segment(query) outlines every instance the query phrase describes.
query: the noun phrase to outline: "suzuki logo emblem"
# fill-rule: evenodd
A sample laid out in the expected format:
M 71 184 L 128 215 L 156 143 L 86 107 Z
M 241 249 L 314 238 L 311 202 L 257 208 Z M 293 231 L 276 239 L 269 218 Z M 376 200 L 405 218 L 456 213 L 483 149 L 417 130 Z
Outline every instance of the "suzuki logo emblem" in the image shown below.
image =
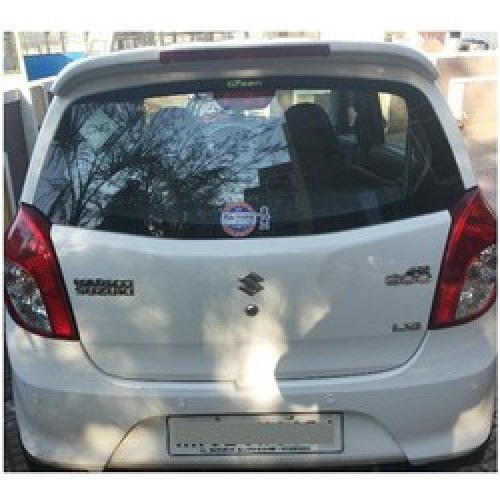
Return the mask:
M 264 289 L 264 288 L 260 283 L 265 280 L 255 272 L 252 272 L 247 275 L 243 277 L 238 280 L 242 285 L 238 287 L 240 290 L 249 295 L 252 296 Z

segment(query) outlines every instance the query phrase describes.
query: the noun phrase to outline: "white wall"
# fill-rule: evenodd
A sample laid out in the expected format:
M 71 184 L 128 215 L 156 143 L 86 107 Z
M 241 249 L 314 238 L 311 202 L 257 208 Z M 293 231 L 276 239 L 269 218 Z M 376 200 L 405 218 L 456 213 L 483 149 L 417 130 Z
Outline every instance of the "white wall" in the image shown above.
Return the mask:
M 339 40 L 356 41 L 384 41 L 384 30 L 378 29 L 372 29 L 360 28 L 356 29 L 351 27 L 344 28 L 340 27 L 338 29 L 320 32 L 320 40 L 330 40 L 335 41 Z

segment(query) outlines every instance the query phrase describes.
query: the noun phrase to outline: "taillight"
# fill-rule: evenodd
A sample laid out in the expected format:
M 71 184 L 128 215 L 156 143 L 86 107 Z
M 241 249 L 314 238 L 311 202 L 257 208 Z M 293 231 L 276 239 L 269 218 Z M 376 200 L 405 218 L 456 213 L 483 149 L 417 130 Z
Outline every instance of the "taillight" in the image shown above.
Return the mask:
M 50 238 L 50 222 L 35 209 L 26 205 L 22 205 L 5 236 L 5 253 L 4 270 L 5 302 L 13 320 L 26 330 L 45 336 L 74 340 L 78 338 L 66 290 Z
M 489 309 L 496 299 L 496 218 L 478 188 L 468 192 L 458 204 L 452 215 L 452 224 L 437 286 L 429 325 L 430 329 L 442 328 L 464 323 L 477 318 Z

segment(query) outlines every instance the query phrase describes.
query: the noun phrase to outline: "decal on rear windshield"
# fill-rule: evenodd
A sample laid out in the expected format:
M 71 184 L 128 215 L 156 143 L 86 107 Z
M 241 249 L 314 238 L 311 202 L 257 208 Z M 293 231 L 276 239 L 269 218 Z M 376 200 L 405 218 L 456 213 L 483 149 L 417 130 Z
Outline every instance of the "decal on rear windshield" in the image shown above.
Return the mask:
M 227 87 L 230 88 L 249 88 L 262 87 L 263 85 L 263 81 L 261 80 L 248 80 L 234 79 L 236 80 L 231 80 L 227 81 Z
M 224 207 L 221 216 L 221 225 L 225 233 L 233 237 L 244 237 L 250 234 L 256 227 L 258 215 L 252 206 L 245 202 L 240 201 L 238 202 L 227 203 Z
M 269 213 L 269 210 L 267 206 L 262 206 L 259 210 L 259 230 L 262 230 L 267 231 L 271 229 L 271 217 Z

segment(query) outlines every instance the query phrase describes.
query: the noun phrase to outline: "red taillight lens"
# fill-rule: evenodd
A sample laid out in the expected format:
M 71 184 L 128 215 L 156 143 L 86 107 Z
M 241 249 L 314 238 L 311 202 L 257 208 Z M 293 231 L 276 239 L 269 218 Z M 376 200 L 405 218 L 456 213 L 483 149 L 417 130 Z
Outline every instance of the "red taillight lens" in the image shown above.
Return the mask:
M 159 53 L 160 62 L 167 63 L 196 62 L 214 60 L 233 60 L 252 59 L 275 58 L 304 57 L 328 57 L 330 54 L 330 46 L 327 44 L 312 44 L 310 45 L 283 45 L 255 47 L 243 47 L 219 49 L 215 49 L 208 47 L 205 49 L 188 49 L 163 51 Z
M 66 290 L 50 238 L 50 223 L 34 208 L 22 205 L 5 237 L 5 245 L 4 280 L 6 305 L 14 321 L 27 330 L 41 335 L 73 340 L 78 338 Z
M 476 188 L 468 192 L 458 204 L 452 215 L 452 224 L 437 286 L 429 325 L 430 329 L 442 328 L 464 323 L 476 318 L 485 312 L 494 303 L 496 295 L 496 218 L 484 199 L 479 189 Z

